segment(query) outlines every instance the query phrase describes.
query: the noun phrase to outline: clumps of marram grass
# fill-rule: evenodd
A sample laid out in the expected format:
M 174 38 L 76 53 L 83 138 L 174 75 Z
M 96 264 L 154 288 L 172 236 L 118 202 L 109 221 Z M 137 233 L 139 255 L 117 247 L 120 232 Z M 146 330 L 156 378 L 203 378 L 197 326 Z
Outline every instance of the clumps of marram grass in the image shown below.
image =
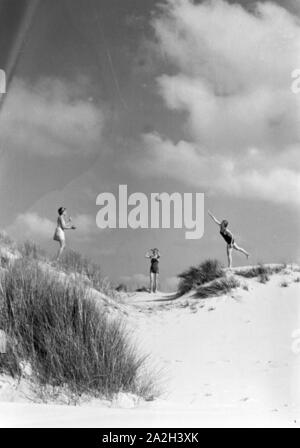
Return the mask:
M 270 276 L 281 272 L 285 269 L 285 265 L 272 266 L 268 266 L 261 264 L 257 266 L 256 266 L 246 269 L 236 270 L 235 273 L 238 277 L 239 276 L 249 279 L 257 278 L 259 282 L 264 284 L 268 282 L 270 280 Z
M 300 277 L 298 277 L 293 281 L 296 283 L 300 283 Z
M 46 258 L 46 251 L 39 247 L 35 242 L 28 240 L 24 242 L 20 244 L 19 243 L 18 249 L 22 256 L 31 259 L 44 261 Z
M 229 278 L 223 278 L 214 280 L 206 285 L 199 286 L 196 291 L 194 295 L 195 298 L 204 299 L 215 297 L 230 293 L 232 290 L 240 287 L 240 283 L 233 277 Z
M 199 265 L 198 267 L 192 267 L 178 276 L 180 280 L 178 288 L 177 296 L 180 297 L 189 292 L 195 290 L 201 286 L 220 278 L 225 277 L 225 272 L 222 266 L 219 261 L 215 260 L 207 260 Z
M 0 244 L 5 246 L 14 247 L 15 247 L 15 243 L 8 234 L 4 231 L 0 231 Z
M 268 273 L 266 272 L 262 272 L 258 277 L 258 281 L 263 284 L 265 284 L 269 282 L 270 281 L 270 277 Z
M 136 292 L 141 293 L 145 293 L 149 292 L 149 288 L 148 288 L 144 286 L 138 288 L 137 287 Z
M 77 285 L 73 282 L 61 282 L 41 270 L 37 262 L 26 259 L 15 262 L 4 275 L 0 290 L 0 328 L 6 333 L 8 342 L 7 353 L 0 357 L 0 373 L 8 374 L 15 378 L 21 378 L 23 374 L 21 365 L 30 365 L 34 383 L 39 387 L 66 388 L 76 395 L 87 394 L 102 397 L 109 397 L 120 392 L 131 393 L 145 397 L 153 394 L 152 386 L 154 382 L 146 369 L 146 357 L 140 355 L 121 320 L 112 320 L 102 311 L 97 303 L 89 298 L 86 289 Z
M 283 288 L 288 288 L 289 285 L 287 281 L 284 281 L 279 285 Z
M 128 286 L 123 283 L 119 284 L 116 288 L 116 291 L 122 293 L 122 292 L 127 293 L 128 291 Z
M 58 268 L 62 270 L 68 274 L 72 274 L 76 276 L 77 274 L 81 277 L 81 281 L 85 279 L 88 285 L 100 292 L 113 298 L 116 298 L 117 292 L 110 282 L 107 278 L 103 277 L 101 269 L 99 265 L 88 258 L 73 250 L 67 249 L 63 254 L 61 258 L 58 263 Z

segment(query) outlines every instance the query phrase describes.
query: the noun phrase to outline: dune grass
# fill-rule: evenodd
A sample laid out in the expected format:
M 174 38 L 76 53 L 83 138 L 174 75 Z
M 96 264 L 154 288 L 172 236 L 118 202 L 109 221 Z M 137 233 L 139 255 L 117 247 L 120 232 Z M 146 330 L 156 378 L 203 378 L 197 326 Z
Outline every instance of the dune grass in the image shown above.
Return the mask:
M 192 267 L 178 276 L 180 280 L 179 283 L 177 295 L 179 297 L 193 290 L 197 289 L 204 284 L 212 282 L 213 280 L 221 278 L 225 276 L 225 272 L 222 266 L 219 261 L 215 260 L 206 260 L 197 267 Z
M 0 231 L 0 241 L 1 245 L 12 247 L 15 247 L 15 243 L 12 239 L 6 232 L 2 231 Z
M 66 249 L 63 254 L 57 265 L 58 270 L 63 271 L 68 275 L 80 276 L 82 281 L 85 281 L 86 284 L 104 294 L 108 295 L 112 298 L 117 299 L 117 292 L 107 278 L 103 277 L 101 269 L 99 265 L 78 252 L 71 249 Z M 47 264 L 47 263 L 51 264 L 49 256 L 45 250 L 40 247 L 33 241 L 28 240 L 18 246 L 18 250 L 24 259 L 40 261 Z
M 272 266 L 266 266 L 262 264 L 257 265 L 259 266 L 255 266 L 248 269 L 238 270 L 234 273 L 238 276 L 240 276 L 249 279 L 257 278 L 259 282 L 264 284 L 268 282 L 270 280 L 270 276 L 281 272 L 285 269 L 286 265 Z
M 0 357 L 0 373 L 6 373 L 14 377 L 22 376 L 21 363 L 28 363 L 34 373 L 34 381 L 41 386 L 65 387 L 77 394 L 87 393 L 108 397 L 121 391 L 146 396 L 153 394 L 153 382 L 149 374 L 142 374 L 145 368 L 146 358 L 140 355 L 133 344 L 122 322 L 113 320 L 103 313 L 95 302 L 88 299 L 86 290 L 71 283 L 62 283 L 41 270 L 36 262 L 27 259 L 16 262 L 4 275 L 0 292 L 0 328 L 6 332 L 9 341 L 6 355 Z
M 113 298 L 116 298 L 116 290 L 108 280 L 102 274 L 101 267 L 96 263 L 91 260 L 87 257 L 82 256 L 80 253 L 70 249 L 66 249 L 58 264 L 59 269 L 64 271 L 68 274 L 78 274 L 83 277 L 85 277 L 91 287 L 107 295 L 109 295 Z
M 19 243 L 18 249 L 21 254 L 23 257 L 35 260 L 45 261 L 47 257 L 47 253 L 33 241 L 28 240 L 24 242 L 20 244 Z
M 221 295 L 227 294 L 236 288 L 240 287 L 240 283 L 236 279 L 232 278 L 226 279 L 228 278 L 222 278 L 213 281 L 209 284 L 198 287 L 194 295 L 195 298 L 204 299 L 213 297 L 217 297 Z

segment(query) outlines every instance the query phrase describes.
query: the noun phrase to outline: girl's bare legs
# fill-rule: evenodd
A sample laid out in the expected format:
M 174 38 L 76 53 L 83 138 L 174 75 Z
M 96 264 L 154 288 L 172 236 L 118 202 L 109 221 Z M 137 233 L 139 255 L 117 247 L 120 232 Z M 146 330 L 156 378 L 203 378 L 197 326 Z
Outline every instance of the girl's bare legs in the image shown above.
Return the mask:
M 151 271 L 150 274 L 150 293 L 154 292 L 153 291 L 153 275 L 154 275 Z
M 227 251 L 228 265 L 229 269 L 233 268 L 232 267 L 232 255 L 233 249 L 229 244 L 227 247 Z
M 66 245 L 65 241 L 60 241 L 59 244 L 60 244 L 60 248 L 58 252 L 58 254 L 56 260 L 57 261 L 59 261 L 60 258 L 66 246 Z
M 249 253 L 242 248 L 240 247 L 235 243 L 234 242 L 233 248 L 238 251 L 244 254 L 247 258 L 248 259 L 250 255 L 249 254 Z
M 152 292 L 157 293 L 158 286 L 159 274 L 154 274 L 154 291 Z

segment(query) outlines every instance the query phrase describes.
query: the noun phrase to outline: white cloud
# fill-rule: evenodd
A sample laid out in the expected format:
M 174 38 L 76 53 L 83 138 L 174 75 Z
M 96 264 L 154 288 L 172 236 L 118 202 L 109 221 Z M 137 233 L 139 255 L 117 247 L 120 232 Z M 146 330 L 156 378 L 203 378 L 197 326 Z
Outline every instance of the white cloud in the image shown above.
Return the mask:
M 268 155 L 252 147 L 247 153 L 245 159 L 241 159 L 218 154 L 210 155 L 194 144 L 181 141 L 177 145 L 169 140 L 163 140 L 158 134 L 148 134 L 143 136 L 143 144 L 147 151 L 148 156 L 139 162 L 143 165 L 141 172 L 147 172 L 159 177 L 174 178 L 184 183 L 212 193 L 223 195 L 247 198 L 257 198 L 266 200 L 276 203 L 300 204 L 300 171 L 298 149 L 293 148 L 270 159 Z
M 1 119 L 0 128 L 1 147 L 8 152 L 16 152 L 46 157 L 85 156 L 98 150 L 100 146 L 104 123 L 104 112 L 89 101 L 81 99 L 83 87 L 79 84 L 66 84 L 57 80 L 43 80 L 33 87 L 18 79 L 11 87 L 6 97 Z
M 182 141 L 175 143 L 154 133 L 142 136 L 147 155 L 141 163 L 150 168 L 147 172 L 174 178 L 212 193 L 247 198 L 257 198 L 279 203 L 300 204 L 300 171 L 299 152 L 300 130 L 299 125 L 300 97 L 291 93 L 291 73 L 300 63 L 300 28 L 298 19 L 282 7 L 271 3 L 257 3 L 255 12 L 251 13 L 238 4 L 230 4 L 222 0 L 210 0 L 197 5 L 189 0 L 168 0 L 153 23 L 161 52 L 172 68 L 171 74 L 162 74 L 158 80 L 159 91 L 169 109 L 183 113 L 183 123 L 190 132 L 190 142 Z
M 283 8 L 270 3 L 257 3 L 255 14 L 252 14 L 237 4 L 233 5 L 221 0 L 210 1 L 197 5 L 188 0 L 169 0 L 164 12 L 155 20 L 154 25 L 162 53 L 175 67 L 178 73 L 174 75 L 162 75 L 158 80 L 161 94 L 170 109 L 187 112 L 189 127 L 194 138 L 209 148 L 221 151 L 231 149 L 240 150 L 250 145 L 280 146 L 287 140 L 290 144 L 300 140 L 297 111 L 298 98 L 290 92 L 291 72 L 300 65 L 300 27 L 295 17 Z
M 6 230 L 8 234 L 18 240 L 20 239 L 25 240 L 27 239 L 37 241 L 38 243 L 43 242 L 47 243 L 47 242 L 51 241 L 55 231 L 56 223 L 46 218 L 41 217 L 39 214 L 32 212 L 27 212 L 29 213 L 20 214 L 10 226 Z M 91 238 L 97 231 L 95 220 L 91 215 L 78 215 L 73 218 L 73 221 L 77 228 L 72 234 L 72 239 L 81 242 L 85 242 Z
M 47 240 L 53 236 L 55 227 L 55 223 L 46 218 L 41 218 L 38 214 L 34 213 L 26 213 L 24 214 L 20 214 L 15 220 L 7 229 L 8 234 L 17 239 L 21 238 L 25 240 L 26 239 L 32 240 L 36 239 L 39 241 L 45 239 Z

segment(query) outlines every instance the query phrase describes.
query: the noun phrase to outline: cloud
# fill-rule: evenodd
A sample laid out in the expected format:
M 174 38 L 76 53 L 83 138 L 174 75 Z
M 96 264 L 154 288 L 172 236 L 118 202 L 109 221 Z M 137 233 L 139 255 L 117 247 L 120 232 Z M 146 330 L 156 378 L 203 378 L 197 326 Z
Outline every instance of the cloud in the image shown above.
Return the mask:
M 208 154 L 200 147 L 195 144 L 182 141 L 175 144 L 169 140 L 164 140 L 157 134 L 145 134 L 143 138 L 143 145 L 147 152 L 147 156 L 140 159 L 141 173 L 146 172 L 158 177 L 177 179 L 186 184 L 212 194 L 226 195 L 230 197 L 257 198 L 270 201 L 275 203 L 300 204 L 300 165 L 298 148 L 291 148 L 283 154 L 279 154 L 270 160 L 268 155 L 256 148 L 249 149 L 243 159 L 220 154 Z
M 83 85 L 74 83 L 67 84 L 59 80 L 48 79 L 42 80 L 33 87 L 20 80 L 14 82 L 6 96 L 0 124 L 0 134 L 1 148 L 9 152 L 45 157 L 57 157 L 78 156 L 85 157 L 99 150 L 104 126 L 104 115 L 103 111 L 85 98 Z
M 11 225 L 6 229 L 7 233 L 19 241 L 21 235 L 22 240 L 35 240 L 39 243 L 52 241 L 56 224 L 55 222 L 41 216 L 34 212 L 29 212 L 19 215 Z M 78 215 L 73 218 L 73 221 L 77 228 L 72 235 L 72 239 L 78 242 L 87 242 L 97 231 L 95 220 L 91 215 Z
M 41 218 L 38 214 L 34 213 L 25 213 L 18 216 L 12 225 L 7 228 L 7 232 L 13 237 L 19 239 L 21 234 L 23 240 L 28 239 L 32 240 L 36 238 L 38 240 L 49 239 L 49 237 L 53 236 L 55 227 L 55 223 L 45 218 Z
M 182 114 L 183 129 L 190 140 L 176 143 L 155 133 L 148 133 L 142 137 L 146 155 L 140 159 L 142 165 L 149 168 L 148 173 L 173 178 L 211 193 L 237 197 L 262 199 L 278 203 L 299 204 L 300 182 L 299 147 L 300 133 L 299 122 L 300 104 L 299 97 L 291 93 L 291 73 L 300 63 L 300 28 L 298 18 L 284 8 L 272 3 L 257 3 L 254 12 L 250 12 L 238 4 L 230 4 L 222 0 L 212 0 L 196 4 L 189 0 L 167 0 L 154 20 L 153 24 L 161 54 L 169 64 L 168 73 L 161 74 L 158 79 L 158 91 L 169 109 Z
M 280 147 L 286 141 L 294 143 L 299 141 L 299 131 L 297 111 L 298 98 L 290 92 L 291 72 L 300 65 L 299 49 L 300 43 L 300 27 L 295 17 L 284 9 L 271 3 L 257 3 L 254 15 L 237 4 L 231 5 L 222 0 L 210 1 L 197 5 L 188 0 L 169 0 L 162 14 L 154 22 L 155 31 L 160 44 L 161 51 L 177 70 L 177 74 L 160 76 L 158 80 L 160 92 L 169 108 L 187 113 L 190 132 L 197 141 L 214 150 L 240 150 L 251 145 L 263 145 L 269 147 Z
M 299 16 L 300 16 L 300 5 L 298 0 L 281 0 L 279 1 L 283 3 L 281 4 L 295 14 Z

